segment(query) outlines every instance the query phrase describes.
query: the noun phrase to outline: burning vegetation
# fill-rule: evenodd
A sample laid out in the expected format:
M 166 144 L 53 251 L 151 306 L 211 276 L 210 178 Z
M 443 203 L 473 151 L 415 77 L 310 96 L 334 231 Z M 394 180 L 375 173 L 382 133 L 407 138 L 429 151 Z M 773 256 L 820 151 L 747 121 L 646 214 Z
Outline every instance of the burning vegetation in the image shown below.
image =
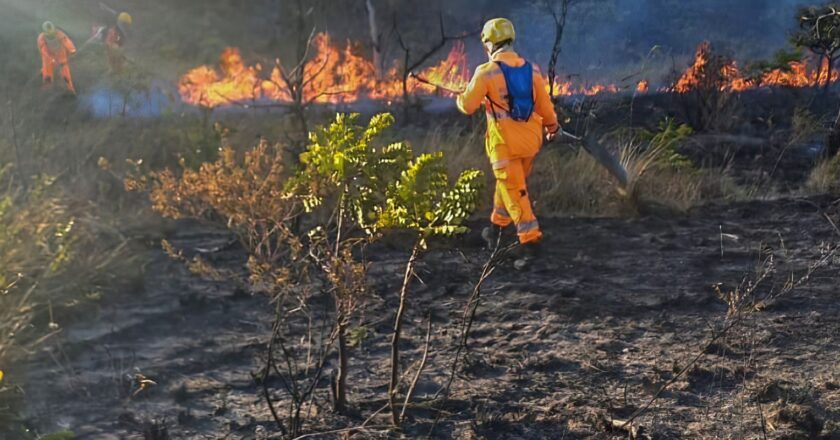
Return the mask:
M 695 89 L 707 86 L 709 81 L 714 81 L 716 86 L 722 91 L 740 92 L 760 87 L 810 87 L 825 86 L 830 77 L 830 82 L 836 82 L 838 78 L 837 72 L 829 73 L 828 62 L 825 58 L 816 70 L 811 69 L 806 61 L 790 61 L 786 67 L 773 69 L 753 77 L 749 77 L 743 74 L 735 61 L 726 57 L 715 53 L 710 42 L 703 42 L 698 46 L 693 63 L 678 79 L 675 84 L 670 90 L 680 93 L 685 93 Z
M 453 96 L 452 90 L 463 90 L 467 85 L 471 71 L 464 43 L 456 40 L 447 56 L 438 63 L 407 76 L 404 85 L 399 67 L 394 66 L 378 76 L 373 62 L 360 55 L 359 44 L 349 41 L 342 47 L 336 44 L 327 33 L 318 33 L 312 40 L 312 57 L 305 65 L 304 77 L 308 79 L 303 92 L 303 101 L 327 104 L 350 104 L 364 99 L 390 102 L 401 99 L 405 94 L 419 96 Z M 226 48 L 220 56 L 218 68 L 207 65 L 196 67 L 181 77 L 178 87 L 182 100 L 188 104 L 212 108 L 222 106 L 260 102 L 275 103 L 290 103 L 292 99 L 289 86 L 283 78 L 284 63 L 278 58 L 269 72 L 260 62 L 249 66 L 245 63 L 238 48 Z M 614 84 L 583 85 L 557 79 L 555 83 L 554 96 L 594 95 L 619 92 L 620 88 Z
M 312 54 L 304 69 L 305 84 L 302 101 L 325 104 L 349 104 L 363 100 L 391 102 L 401 99 L 404 95 L 425 96 L 452 96 L 454 91 L 466 88 L 471 71 L 464 43 L 460 40 L 455 42 L 445 58 L 433 65 L 407 77 L 404 85 L 399 66 L 394 66 L 378 76 L 374 63 L 361 55 L 360 44 L 349 41 L 342 47 L 336 44 L 327 33 L 318 33 L 312 40 Z M 293 101 L 290 89 L 283 76 L 284 63 L 276 58 L 273 68 L 267 69 L 260 63 L 246 64 L 238 48 L 229 47 L 222 52 L 217 67 L 202 65 L 191 70 L 181 77 L 178 86 L 182 100 L 191 105 L 212 108 L 237 104 L 244 105 L 259 103 L 289 103 Z M 790 87 L 799 88 L 823 86 L 828 82 L 836 82 L 840 73 L 829 71 L 826 58 L 814 69 L 807 60 L 791 60 L 787 66 L 772 69 L 753 76 L 746 75 L 734 60 L 716 53 L 709 42 L 703 42 L 698 47 L 692 64 L 683 72 L 672 86 L 660 88 L 660 92 L 687 93 L 713 80 L 721 91 L 741 92 L 762 87 Z M 554 84 L 553 96 L 592 96 L 604 93 L 618 93 L 623 89 L 617 84 L 579 84 L 557 78 Z M 641 79 L 635 86 L 636 93 L 648 93 L 652 88 L 649 79 Z

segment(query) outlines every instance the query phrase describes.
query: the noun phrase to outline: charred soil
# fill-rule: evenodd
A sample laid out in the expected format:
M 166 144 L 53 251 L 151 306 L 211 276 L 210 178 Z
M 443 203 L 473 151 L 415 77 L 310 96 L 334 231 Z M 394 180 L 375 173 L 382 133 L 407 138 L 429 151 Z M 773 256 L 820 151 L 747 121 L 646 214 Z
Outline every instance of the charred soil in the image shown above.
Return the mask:
M 402 433 L 361 429 L 352 438 L 431 436 L 435 438 L 627 438 L 612 420 L 625 420 L 700 352 L 705 354 L 634 423 L 650 438 L 837 438 L 840 427 L 840 372 L 837 365 L 840 336 L 837 261 L 816 273 L 807 285 L 768 305 L 715 344 L 707 345 L 712 329 L 727 313 L 713 286 L 733 288 L 759 270 L 761 256 L 771 252 L 779 265 L 767 288 L 805 270 L 820 254 L 820 246 L 839 237 L 824 214 L 837 218 L 840 204 L 827 197 L 702 206 L 681 217 L 622 219 L 543 219 L 547 237 L 543 257 L 523 272 L 503 265 L 485 285 L 467 353 L 448 401 L 431 400 L 446 380 L 456 343 L 461 314 L 488 252 L 481 247 L 477 223 L 469 236 L 427 254 L 419 267 L 404 338 L 405 367 L 422 355 L 427 315 L 433 320 L 430 358 Z M 261 367 L 273 315 L 268 300 L 227 283 L 199 279 L 159 250 L 152 249 L 142 288 L 108 297 L 92 318 L 68 323 L 47 349 L 16 369 L 25 373 L 26 421 L 40 433 L 70 428 L 80 439 L 147 438 L 164 427 L 171 438 L 247 438 L 276 430 L 255 376 Z M 318 432 L 357 426 L 384 404 L 390 328 L 405 255 L 384 245 L 371 252 L 370 281 L 375 291 L 357 328 L 363 328 L 351 356 L 350 416 L 337 416 L 328 409 L 329 380 L 320 387 L 306 432 Z M 182 222 L 168 237 L 171 242 L 236 270 L 245 258 L 225 232 L 192 222 Z M 383 413 L 368 425 L 388 424 Z M 138 374 L 154 382 L 139 387 Z

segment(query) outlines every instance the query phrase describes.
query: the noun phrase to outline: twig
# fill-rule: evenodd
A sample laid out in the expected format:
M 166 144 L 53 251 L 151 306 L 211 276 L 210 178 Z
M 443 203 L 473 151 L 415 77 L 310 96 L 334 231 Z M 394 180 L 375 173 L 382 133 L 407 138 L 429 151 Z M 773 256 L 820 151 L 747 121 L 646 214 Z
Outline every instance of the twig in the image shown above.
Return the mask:
M 361 427 L 365 427 L 371 420 L 383 411 L 389 407 L 389 405 L 386 401 L 386 403 L 376 411 L 366 418 L 364 422 L 362 423 Z
M 830 217 L 827 213 L 824 212 L 823 214 L 825 218 L 826 218 L 833 228 L 838 235 L 840 235 L 840 229 L 836 224 Z
M 392 427 L 388 425 L 376 425 L 369 427 L 365 427 L 363 424 L 362 426 L 340 429 L 329 431 L 314 433 L 307 434 L 299 436 L 293 438 L 293 440 L 300 440 L 308 438 L 319 437 L 326 436 L 332 434 L 336 434 L 347 433 L 357 431 L 383 430 L 389 429 Z
M 275 408 L 271 398 L 267 383 L 269 378 L 273 363 L 273 344 L 278 332 L 279 319 L 276 319 L 270 340 L 267 349 L 267 357 L 261 382 L 264 397 L 274 420 L 284 436 L 287 435 L 287 431 Z
M 690 361 L 673 377 L 660 387 L 647 403 L 635 411 L 624 423 L 621 428 L 623 429 L 644 413 L 661 397 L 662 393 L 678 380 L 701 359 L 705 356 L 708 348 L 725 336 L 748 316 L 756 312 L 756 308 L 747 309 L 744 305 L 749 304 L 745 299 L 754 295 L 755 291 L 768 274 L 764 273 L 755 282 L 748 286 L 747 291 L 735 312 L 728 315 L 734 318 L 708 341 Z M 782 289 L 767 298 L 778 298 L 800 287 L 809 280 L 816 270 L 832 260 L 840 249 L 840 245 L 834 247 L 814 263 L 809 266 L 807 272 L 795 282 L 791 280 L 782 287 Z
M 20 147 L 18 141 L 16 126 L 17 122 L 16 121 L 14 107 L 13 103 L 9 100 L 10 125 L 12 136 L 12 144 L 14 148 L 15 158 L 16 164 L 15 171 L 25 190 L 27 186 L 27 182 L 24 178 L 25 174 L 23 167 L 22 157 L 20 151 Z
M 409 72 L 409 76 L 421 83 L 426 84 L 447 92 L 458 95 L 465 92 L 462 90 L 456 90 L 440 84 L 431 81 L 424 77 L 413 72 Z
M 429 350 L 432 331 L 432 315 L 430 310 L 428 317 L 428 324 L 423 355 L 420 364 L 417 369 L 416 373 L 407 391 L 400 415 L 400 419 L 402 422 L 405 418 L 406 410 L 421 375 L 426 365 L 428 357 Z
M 399 426 L 400 420 L 400 415 L 397 408 L 396 398 L 399 390 L 400 378 L 400 362 L 399 345 L 401 337 L 402 322 L 405 311 L 409 285 L 412 278 L 412 273 L 420 252 L 419 238 L 413 247 L 410 256 L 405 268 L 404 278 L 401 287 L 399 305 L 395 318 L 394 328 L 391 341 L 390 374 L 391 372 L 388 392 L 389 404 L 392 414 L 392 421 L 395 426 Z
M 492 252 L 482 269 L 482 272 L 465 307 L 462 319 L 461 328 L 461 338 L 451 365 L 448 379 L 446 385 L 439 389 L 432 399 L 436 400 L 442 395 L 448 397 L 452 385 L 456 376 L 461 354 L 467 347 L 470 333 L 480 301 L 481 295 L 481 288 L 486 280 L 491 276 L 495 269 L 502 259 L 515 245 L 514 244 L 501 248 L 501 242 L 502 234 L 500 233 L 497 238 L 496 243 Z M 436 418 L 429 431 L 429 437 L 431 437 L 440 421 L 440 413 Z
M 492 274 L 504 255 L 512 248 L 512 245 L 501 249 L 501 234 L 499 234 L 493 251 L 483 266 L 481 274 L 465 307 L 462 319 L 461 328 L 461 337 L 450 370 L 450 374 L 446 385 L 435 394 L 434 399 L 438 399 L 441 394 L 448 395 L 450 389 L 456 375 L 461 354 L 467 347 L 468 339 L 480 301 L 481 291 L 483 284 Z

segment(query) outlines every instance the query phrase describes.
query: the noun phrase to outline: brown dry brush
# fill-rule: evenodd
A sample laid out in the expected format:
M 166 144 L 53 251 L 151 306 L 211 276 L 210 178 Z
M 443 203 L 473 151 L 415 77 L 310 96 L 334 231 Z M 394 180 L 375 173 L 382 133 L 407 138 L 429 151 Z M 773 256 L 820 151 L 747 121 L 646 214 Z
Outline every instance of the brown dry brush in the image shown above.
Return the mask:
M 216 161 L 202 164 L 197 171 L 183 167 L 179 175 L 169 170 L 128 176 L 125 188 L 134 191 L 147 191 L 155 211 L 168 218 L 203 218 L 223 224 L 234 234 L 248 254 L 248 283 L 253 290 L 267 294 L 275 306 L 275 317 L 267 347 L 267 358 L 261 374 L 256 375 L 263 388 L 264 396 L 279 429 L 291 437 L 299 434 L 305 418 L 304 408 L 308 405 L 321 378 L 335 333 L 332 329 L 314 335 L 313 320 L 326 319 L 326 314 L 318 316 L 311 308 L 313 296 L 312 281 L 305 243 L 293 230 L 293 222 L 304 212 L 298 201 L 286 191 L 282 147 L 263 140 L 240 160 L 232 148 L 224 147 Z M 269 387 L 272 375 L 276 375 L 290 398 L 287 416 L 281 416 L 274 403 L 275 398 Z M 300 321 L 307 323 L 308 337 L 304 338 L 303 348 L 296 347 L 289 334 Z M 195 271 L 210 277 L 220 272 L 198 259 L 185 261 Z M 164 242 L 164 250 L 184 262 L 179 250 Z
M 236 236 L 248 255 L 248 283 L 252 290 L 267 294 L 274 305 L 274 320 L 263 369 L 255 377 L 262 386 L 263 395 L 280 430 L 289 438 L 299 435 L 312 407 L 316 391 L 322 383 L 332 348 L 338 341 L 339 369 L 333 383 L 333 401 L 336 412 L 344 412 L 346 405 L 346 387 L 348 364 L 346 335 L 351 317 L 362 301 L 366 288 L 366 268 L 352 253 L 368 241 L 351 235 L 343 221 L 347 216 L 343 209 L 326 216 L 326 220 L 314 216 L 314 222 L 322 224 L 305 235 L 300 235 L 298 223 L 305 211 L 302 201 L 288 186 L 300 183 L 289 179 L 284 168 L 282 147 L 263 140 L 240 160 L 232 148 L 224 147 L 216 161 L 202 164 L 196 171 L 183 165 L 179 173 L 168 170 L 131 176 L 125 180 L 127 189 L 148 192 L 154 210 L 168 218 L 204 218 L 224 225 Z M 164 240 L 163 246 L 169 255 L 187 265 L 192 272 L 215 279 L 231 279 L 237 276 L 226 270 L 213 267 L 199 257 L 186 259 L 180 251 Z M 280 414 L 270 385 L 274 377 L 288 396 L 289 407 Z M 332 298 L 333 310 L 324 310 L 313 306 L 322 297 Z

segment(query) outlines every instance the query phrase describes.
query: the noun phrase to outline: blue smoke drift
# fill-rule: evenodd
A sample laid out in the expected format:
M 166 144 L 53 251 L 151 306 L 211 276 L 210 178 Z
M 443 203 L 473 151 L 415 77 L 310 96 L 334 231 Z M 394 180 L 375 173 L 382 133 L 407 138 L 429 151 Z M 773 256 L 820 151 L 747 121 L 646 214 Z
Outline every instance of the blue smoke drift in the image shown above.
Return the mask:
M 81 101 L 83 106 L 97 118 L 106 118 L 122 116 L 138 118 L 155 118 L 173 110 L 173 103 L 171 97 L 166 94 L 161 87 L 152 86 L 148 91 L 134 91 L 127 94 L 123 92 L 114 90 L 106 86 L 98 86 L 82 97 Z

